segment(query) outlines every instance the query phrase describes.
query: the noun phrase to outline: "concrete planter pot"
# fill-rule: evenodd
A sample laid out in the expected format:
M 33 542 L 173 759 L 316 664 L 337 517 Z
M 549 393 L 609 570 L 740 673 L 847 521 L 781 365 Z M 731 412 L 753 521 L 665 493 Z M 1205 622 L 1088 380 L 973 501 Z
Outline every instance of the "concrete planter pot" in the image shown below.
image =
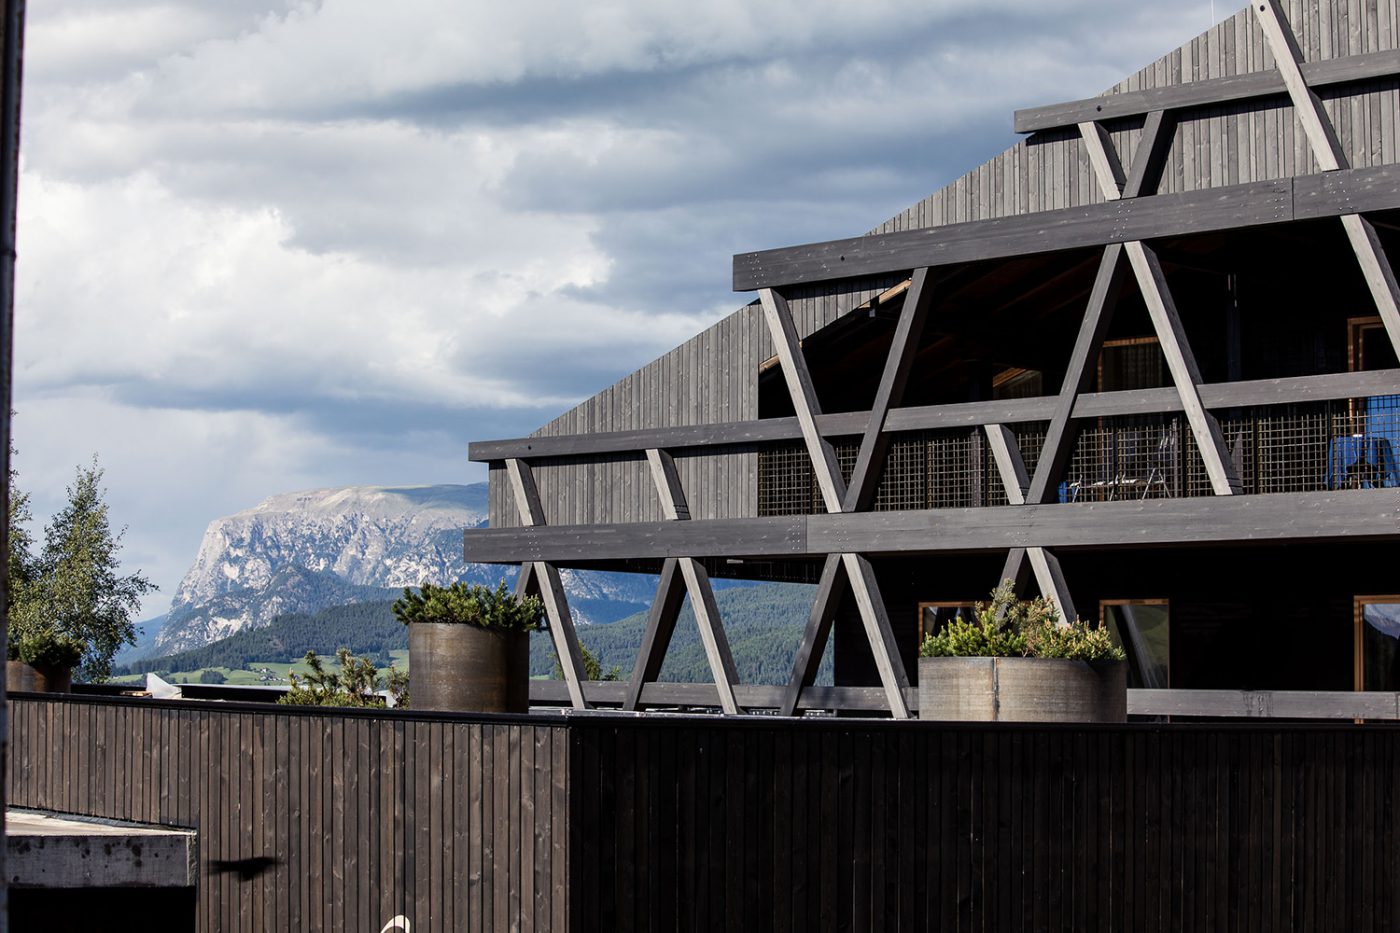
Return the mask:
M 527 632 L 505 632 L 464 624 L 440 623 L 414 623 L 409 626 L 409 658 L 411 704 L 414 709 L 450 711 L 513 712 L 528 712 L 529 682 L 528 671 L 529 645 Z
M 71 693 L 71 668 L 46 665 L 32 666 L 19 661 L 9 660 L 6 664 L 6 692 L 57 693 Z
M 919 719 L 950 721 L 1082 722 L 1125 722 L 1127 662 L 1095 662 L 1042 658 L 941 657 L 919 659 Z

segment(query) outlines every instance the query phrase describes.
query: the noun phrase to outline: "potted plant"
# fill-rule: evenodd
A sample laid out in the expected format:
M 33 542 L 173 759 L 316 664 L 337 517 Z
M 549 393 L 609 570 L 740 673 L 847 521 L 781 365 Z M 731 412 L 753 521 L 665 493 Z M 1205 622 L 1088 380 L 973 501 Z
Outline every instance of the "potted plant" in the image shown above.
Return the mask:
M 409 668 L 414 708 L 432 710 L 471 710 L 493 712 L 526 712 L 528 708 L 529 632 L 539 627 L 543 606 L 538 597 L 518 597 L 507 591 L 503 581 L 496 589 L 458 582 L 444 588 L 425 583 L 417 592 L 407 588 L 393 606 L 395 616 L 409 627 Z
M 44 627 L 18 634 L 8 644 L 8 656 L 6 668 L 6 689 L 13 692 L 65 693 L 70 691 L 72 670 L 81 660 L 86 647 L 82 641 L 48 627 Z
M 1106 627 L 1091 627 L 1083 621 L 1063 622 L 1048 599 L 1017 601 L 1011 581 L 1005 580 L 993 593 L 990 602 L 977 604 L 973 621 L 957 617 L 939 632 L 927 635 L 920 647 L 919 674 L 920 719 L 937 720 L 998 721 L 1122 722 L 1126 720 L 1126 662 L 1123 650 L 1113 642 Z

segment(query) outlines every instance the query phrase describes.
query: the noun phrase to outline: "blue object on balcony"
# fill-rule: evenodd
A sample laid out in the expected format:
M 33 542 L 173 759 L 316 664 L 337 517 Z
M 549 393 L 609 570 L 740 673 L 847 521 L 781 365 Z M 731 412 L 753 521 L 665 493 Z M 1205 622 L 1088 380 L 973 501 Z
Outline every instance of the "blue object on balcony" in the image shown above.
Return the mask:
M 1400 487 L 1400 469 L 1397 465 L 1395 449 L 1389 438 L 1372 434 L 1335 437 L 1330 444 L 1327 471 L 1327 487 L 1333 489 L 1357 487 L 1361 488 Z

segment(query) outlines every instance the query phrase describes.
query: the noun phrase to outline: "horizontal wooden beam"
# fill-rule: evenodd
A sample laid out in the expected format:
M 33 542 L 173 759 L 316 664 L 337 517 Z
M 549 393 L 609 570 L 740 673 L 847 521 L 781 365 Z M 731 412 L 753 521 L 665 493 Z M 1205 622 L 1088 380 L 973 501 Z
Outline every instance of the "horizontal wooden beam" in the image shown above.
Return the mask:
M 738 292 L 905 272 L 909 269 L 1032 255 L 1095 246 L 1285 223 L 1297 220 L 1400 208 L 1400 165 L 1387 165 L 1099 203 L 992 219 L 879 234 L 738 254 L 733 259 L 733 287 Z
M 1128 711 L 1129 715 L 1192 717 L 1400 720 L 1400 694 L 1388 692 L 1239 691 L 1223 690 L 1136 689 L 1128 691 Z
M 884 687 L 854 687 L 808 686 L 802 689 L 796 710 L 826 710 L 837 709 L 876 712 L 888 712 L 888 703 Z M 699 707 L 720 708 L 718 689 L 712 684 L 651 682 L 643 686 L 639 706 L 644 707 Z M 779 709 L 785 689 L 781 686 L 738 684 L 734 688 L 736 701 L 745 709 Z M 568 694 L 562 680 L 532 680 L 530 684 L 530 701 L 535 704 L 562 705 L 568 703 Z M 591 704 L 606 706 L 621 704 L 626 688 L 621 682 L 585 682 L 584 690 Z M 907 705 L 917 704 L 917 689 L 905 688 L 903 694 Z
M 467 562 L 510 563 L 537 561 L 594 565 L 600 562 L 673 557 L 759 558 L 812 558 L 838 553 L 882 555 L 996 551 L 1034 547 L 1089 548 L 1101 547 L 1279 543 L 1318 540 L 1390 540 L 1400 537 L 1400 497 L 1390 488 L 1222 497 L 1203 497 L 857 513 L 838 513 L 703 521 L 476 529 L 464 532 L 464 557 Z
M 1288 90 L 1282 77 L 1276 69 L 1121 93 L 1019 110 L 1014 115 L 1014 127 L 1018 134 L 1068 127 L 1087 121 L 1103 121 L 1143 115 L 1152 111 L 1214 106 L 1230 102 L 1286 94 Z M 1389 50 L 1380 52 L 1307 63 L 1301 66 L 1304 79 L 1312 87 L 1330 86 L 1384 77 L 1400 73 L 1400 51 Z
M 535 437 L 474 442 L 469 445 L 469 459 L 480 462 L 529 457 L 534 462 L 556 457 L 622 455 L 642 459 L 647 448 L 681 449 L 720 446 L 740 447 L 799 440 L 803 437 L 796 418 L 784 418 L 631 431 Z M 1200 396 L 1207 408 L 1222 408 L 1295 403 L 1394 394 L 1400 384 L 1400 369 L 1201 385 Z M 887 432 L 902 432 L 1045 421 L 1052 416 L 1056 399 L 1052 396 L 891 409 L 884 425 Z M 1077 419 L 1179 411 L 1182 403 L 1174 387 L 1081 394 L 1072 412 Z M 858 436 L 864 432 L 869 412 L 853 412 L 818 416 L 816 425 L 825 437 Z
M 1400 692 L 1245 691 L 1225 690 L 1129 689 L 1127 705 L 1128 715 L 1218 718 L 1252 718 L 1400 720 Z M 796 710 L 837 710 L 886 712 L 888 708 L 883 687 L 806 686 L 801 692 Z M 718 692 L 713 684 L 652 682 L 643 689 L 641 703 L 645 707 L 719 707 Z M 778 709 L 784 689 L 778 685 L 736 685 L 736 700 L 747 709 Z M 621 704 L 626 688 L 624 683 L 592 681 L 582 684 L 590 705 L 606 707 Z M 570 700 L 565 683 L 554 680 L 532 680 L 530 686 L 530 702 L 541 705 L 564 705 Z M 904 691 L 910 710 L 918 710 L 918 689 L 910 687 Z

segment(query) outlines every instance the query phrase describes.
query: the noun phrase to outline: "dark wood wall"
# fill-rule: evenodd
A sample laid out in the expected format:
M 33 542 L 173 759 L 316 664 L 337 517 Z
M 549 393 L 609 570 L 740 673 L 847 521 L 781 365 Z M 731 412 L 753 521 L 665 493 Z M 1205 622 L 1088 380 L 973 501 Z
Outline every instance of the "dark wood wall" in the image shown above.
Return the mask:
M 574 726 L 572 738 L 581 747 L 573 784 L 580 815 L 573 865 L 575 926 L 586 930 L 1161 930 L 1384 930 L 1400 928 L 1400 850 L 1395 843 L 1400 800 L 1400 731 L 1372 727 L 1136 726 L 1086 728 L 968 727 L 851 721 L 787 724 L 588 720 Z
M 475 718 L 20 695 L 12 701 L 12 766 L 7 785 L 14 805 L 199 828 L 201 930 L 377 930 L 398 913 L 417 931 L 444 930 L 1341 930 L 1400 930 L 1400 728 L 1390 726 L 1255 724 L 1028 727 L 840 720 L 586 715 L 544 719 Z
M 11 759 L 7 782 L 10 805 L 196 828 L 200 838 L 199 929 L 208 931 L 337 930 L 378 931 L 396 914 L 410 918 L 415 932 L 567 929 L 567 733 L 556 725 L 501 718 L 455 719 L 292 710 L 282 707 L 17 697 L 11 704 Z

